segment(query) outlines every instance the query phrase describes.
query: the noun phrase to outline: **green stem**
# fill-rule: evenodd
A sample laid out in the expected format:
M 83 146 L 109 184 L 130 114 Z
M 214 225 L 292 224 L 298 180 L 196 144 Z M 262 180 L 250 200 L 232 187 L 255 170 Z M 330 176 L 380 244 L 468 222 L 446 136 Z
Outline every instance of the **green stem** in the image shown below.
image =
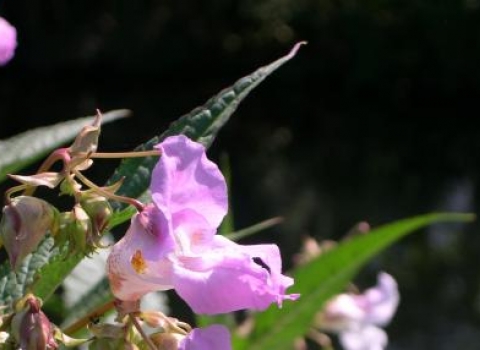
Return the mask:
M 5 192 L 5 196 L 6 204 L 12 203 L 11 202 L 12 198 L 10 197 L 14 194 L 13 193 L 25 190 L 25 193 L 28 189 L 28 186 L 26 185 L 19 185 L 10 188 Z
M 89 324 L 91 320 L 99 317 L 106 313 L 108 311 L 114 308 L 114 300 L 111 300 L 106 303 L 100 306 L 93 311 L 79 319 L 71 325 L 63 329 L 63 333 L 67 334 L 72 335 Z
M 105 159 L 120 158 L 132 158 L 141 157 L 156 156 L 160 156 L 161 154 L 160 150 L 150 150 L 146 151 L 142 151 L 124 152 L 96 152 L 85 154 L 86 157 L 91 158 L 101 158 Z
M 131 321 L 142 337 L 145 342 L 151 350 L 157 350 L 157 348 L 150 338 L 148 337 L 141 326 L 138 322 L 137 318 L 132 314 L 131 313 L 128 315 Z

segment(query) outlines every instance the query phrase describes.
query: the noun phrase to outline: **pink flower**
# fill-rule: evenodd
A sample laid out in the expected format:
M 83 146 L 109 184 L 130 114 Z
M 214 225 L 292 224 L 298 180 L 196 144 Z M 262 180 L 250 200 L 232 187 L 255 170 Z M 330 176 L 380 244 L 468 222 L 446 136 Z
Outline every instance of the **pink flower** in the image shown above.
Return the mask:
M 366 290 L 363 294 L 358 295 L 352 294 L 341 294 L 335 297 L 328 302 L 318 318 L 318 326 L 323 330 L 339 334 L 340 343 L 347 350 L 381 350 L 385 348 L 388 342 L 388 337 L 384 330 L 380 328 L 388 324 L 394 315 L 399 303 L 399 296 L 397 284 L 393 277 L 386 273 L 379 273 L 377 286 Z
M 280 306 L 284 299 L 296 299 L 298 295 L 285 295 L 286 288 L 293 284 L 293 280 L 281 274 L 281 257 L 277 246 L 272 244 L 263 245 L 241 246 L 215 233 L 226 213 L 228 204 L 226 183 L 217 166 L 207 159 L 204 147 L 183 136 L 174 136 L 167 139 L 157 146 L 162 155 L 152 174 L 151 188 L 153 203 L 147 206 L 144 211 L 133 217 L 131 226 L 124 237 L 114 246 L 108 261 L 108 272 L 113 294 L 120 300 L 134 300 L 151 291 L 174 289 L 196 313 L 209 314 L 224 313 L 247 308 L 264 310 L 274 301 Z
M 201 329 L 196 328 L 191 331 L 179 344 L 178 350 L 230 350 L 231 348 L 230 334 L 227 328 L 223 326 L 219 325 L 211 325 L 211 326 Z
M 16 29 L 2 17 L 0 17 L 0 66 L 6 64 L 13 58 L 15 49 L 17 45 L 16 34 Z

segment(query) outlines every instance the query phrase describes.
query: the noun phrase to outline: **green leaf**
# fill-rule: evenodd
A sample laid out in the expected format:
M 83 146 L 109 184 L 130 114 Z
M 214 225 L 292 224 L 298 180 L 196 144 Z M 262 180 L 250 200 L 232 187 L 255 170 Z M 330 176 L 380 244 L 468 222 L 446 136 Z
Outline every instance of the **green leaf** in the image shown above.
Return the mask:
M 5 140 L 0 141 L 0 177 L 0 181 L 3 181 L 8 173 L 14 173 L 40 159 L 54 149 L 74 138 L 83 127 L 92 123 L 95 117 L 91 116 L 43 127 L 36 128 L 17 135 Z M 115 110 L 107 113 L 103 114 L 103 123 L 107 123 L 128 116 L 131 112 L 127 110 Z
M 139 146 L 136 150 L 148 150 L 169 136 L 183 134 L 194 140 L 203 143 L 208 149 L 219 131 L 225 124 L 243 99 L 268 76 L 294 56 L 302 43 L 299 43 L 285 56 L 266 66 L 260 68 L 251 74 L 240 79 L 230 87 L 223 90 L 207 101 L 204 105 L 193 110 L 172 123 L 167 131 L 160 135 Z M 150 174 L 157 161 L 157 157 L 125 159 L 110 179 L 108 183 L 113 183 L 124 177 L 126 178 L 118 194 L 136 198 L 143 194 L 148 188 L 150 181 Z M 121 209 L 122 205 L 114 203 L 115 209 Z
M 52 252 L 52 254 L 48 255 L 48 259 L 40 269 L 36 269 L 35 279 L 29 287 L 33 293 L 40 298 L 45 300 L 49 298 L 66 277 L 84 257 L 82 254 L 73 254 L 66 257 L 65 252 L 61 252 L 57 249 Z
M 465 222 L 474 220 L 474 215 L 464 214 L 450 214 L 431 214 L 403 220 L 383 226 L 364 235 L 360 235 L 341 243 L 335 248 L 323 254 L 313 261 L 295 271 L 293 275 L 295 283 L 290 292 L 302 294 L 296 302 L 285 302 L 282 309 L 271 307 L 264 313 L 260 313 L 255 316 L 255 329 L 248 339 L 235 339 L 235 349 L 261 350 L 266 349 L 291 349 L 295 338 L 304 335 L 310 326 L 315 315 L 326 301 L 336 294 L 340 293 L 359 270 L 363 266 L 377 254 L 404 236 L 430 224 L 441 222 Z
M 9 306 L 12 301 L 23 296 L 28 291 L 30 291 L 30 286 L 35 280 L 36 272 L 48 263 L 49 259 L 60 254 L 58 248 L 53 248 L 53 240 L 50 236 L 42 241 L 37 249 L 34 253 L 27 256 L 23 261 L 17 273 L 15 273 L 11 270 L 9 262 L 7 261 L 0 266 L 0 305 L 4 305 Z M 43 276 L 41 277 L 50 279 L 49 276 Z

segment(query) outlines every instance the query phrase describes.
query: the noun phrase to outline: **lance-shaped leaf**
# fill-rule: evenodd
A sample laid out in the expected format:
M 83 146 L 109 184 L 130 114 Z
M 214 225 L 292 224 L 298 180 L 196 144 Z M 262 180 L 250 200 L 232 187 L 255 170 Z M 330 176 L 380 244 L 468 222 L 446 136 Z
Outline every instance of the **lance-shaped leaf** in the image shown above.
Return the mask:
M 341 243 L 335 248 L 326 252 L 308 264 L 301 267 L 293 273 L 295 283 L 290 292 L 300 293 L 301 297 L 296 302 L 285 302 L 282 309 L 272 307 L 265 312 L 256 315 L 253 333 L 246 339 L 235 338 L 235 349 L 261 350 L 266 349 L 291 349 L 294 339 L 306 334 L 315 315 L 326 301 L 336 294 L 340 293 L 353 278 L 360 268 L 377 254 L 404 236 L 430 224 L 442 222 L 463 222 L 472 221 L 475 216 L 466 214 L 431 214 L 403 220 L 383 226 L 366 234 L 357 236 Z
M 0 181 L 3 181 L 9 173 L 14 173 L 40 159 L 51 151 L 74 138 L 83 127 L 92 123 L 96 117 L 90 116 L 56 124 L 49 126 L 36 128 L 17 135 L 5 140 L 0 140 L 0 177 Z M 128 116 L 131 112 L 127 110 L 114 110 L 103 115 L 103 123 L 110 122 Z
M 167 131 L 160 135 L 139 146 L 136 150 L 149 150 L 169 136 L 183 134 L 194 140 L 202 143 L 208 148 L 212 143 L 221 127 L 227 122 L 242 100 L 267 77 L 295 55 L 302 43 L 298 43 L 287 55 L 266 66 L 260 68 L 251 74 L 240 79 L 230 87 L 223 90 L 207 101 L 204 105 L 193 110 L 172 123 Z M 138 197 L 146 191 L 149 185 L 151 172 L 157 160 L 157 157 L 133 158 L 123 161 L 108 183 L 114 182 L 126 176 L 124 184 L 118 193 L 132 197 Z M 117 204 L 116 209 L 121 208 Z

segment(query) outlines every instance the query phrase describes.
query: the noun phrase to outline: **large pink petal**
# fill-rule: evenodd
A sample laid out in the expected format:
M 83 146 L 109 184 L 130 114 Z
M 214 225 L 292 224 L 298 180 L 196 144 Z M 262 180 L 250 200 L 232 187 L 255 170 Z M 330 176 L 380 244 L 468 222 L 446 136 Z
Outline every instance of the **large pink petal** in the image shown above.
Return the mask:
M 175 249 L 175 243 L 171 234 L 171 228 L 167 219 L 153 206 L 148 206 L 143 212 L 135 215 L 132 219 L 131 225 L 124 237 L 114 245 L 107 261 L 107 271 L 112 291 L 117 298 L 123 300 L 137 300 L 146 293 L 153 291 L 172 289 L 172 265 L 168 257 Z
M 279 256 L 278 248 L 273 245 L 243 247 L 217 235 L 212 243 L 212 250 L 196 257 L 178 257 L 178 262 L 174 265 L 173 282 L 176 291 L 187 303 L 195 313 L 204 314 L 210 314 L 225 313 L 245 309 L 264 310 L 272 303 L 276 302 L 280 304 L 283 299 L 295 299 L 297 295 L 284 295 L 285 289 L 293 283 L 292 279 L 282 275 L 279 270 L 280 266 L 278 262 Z
M 228 330 L 225 326 L 217 325 L 212 325 L 202 329 L 195 329 L 190 332 L 187 337 L 182 340 L 179 345 L 179 350 L 231 350 L 231 344 L 230 335 Z
M 216 164 L 207 159 L 203 145 L 194 142 L 182 135 L 168 137 L 163 142 L 156 146 L 161 152 L 161 156 L 152 174 L 151 191 L 153 200 L 159 209 L 164 212 L 170 212 L 173 216 L 178 212 L 185 210 L 192 210 L 203 216 L 212 228 L 217 228 L 226 214 L 228 207 L 227 190 L 225 180 Z
M 177 254 L 190 256 L 192 255 L 199 254 L 206 250 L 210 250 L 212 240 L 216 233 L 216 229 L 211 227 L 204 217 L 200 215 L 195 211 L 188 209 L 175 213 L 171 221 L 174 223 L 173 230 L 179 250 Z

